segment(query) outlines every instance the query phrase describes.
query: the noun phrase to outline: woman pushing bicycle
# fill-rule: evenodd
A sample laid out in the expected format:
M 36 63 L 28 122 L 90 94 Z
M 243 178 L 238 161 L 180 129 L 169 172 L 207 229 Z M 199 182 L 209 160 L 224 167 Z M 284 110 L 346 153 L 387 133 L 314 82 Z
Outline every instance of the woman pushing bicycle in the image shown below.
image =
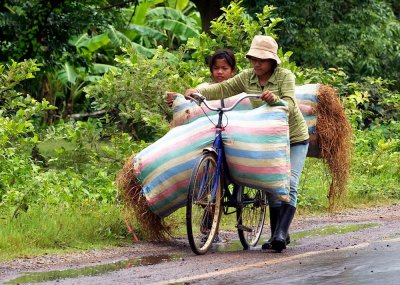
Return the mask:
M 203 95 L 208 99 L 220 99 L 236 95 L 242 92 L 262 94 L 260 99 L 272 106 L 278 103 L 281 99 L 287 102 L 289 110 L 290 159 L 291 165 L 290 190 L 290 195 L 291 201 L 288 203 L 282 202 L 270 197 L 269 198 L 271 237 L 267 242 L 262 245 L 262 249 L 272 249 L 279 252 L 283 250 L 290 241 L 288 231 L 296 210 L 297 198 L 297 190 L 301 173 L 303 168 L 308 148 L 308 141 L 309 137 L 307 125 L 296 101 L 294 93 L 295 89 L 295 76 L 290 70 L 279 67 L 281 61 L 277 55 L 278 47 L 276 42 L 272 37 L 258 35 L 253 38 L 249 51 L 246 56 L 249 60 L 253 68 L 247 69 L 231 78 L 225 81 L 205 86 L 200 86 L 186 90 L 185 96 L 195 93 L 199 93 Z

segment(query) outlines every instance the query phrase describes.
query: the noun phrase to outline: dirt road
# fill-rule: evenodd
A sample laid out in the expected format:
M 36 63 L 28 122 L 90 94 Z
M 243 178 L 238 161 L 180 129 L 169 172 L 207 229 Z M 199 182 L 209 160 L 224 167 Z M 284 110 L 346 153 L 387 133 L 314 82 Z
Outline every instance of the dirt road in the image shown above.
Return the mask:
M 282 253 L 268 252 L 263 251 L 259 248 L 249 251 L 242 251 L 238 242 L 236 233 L 226 232 L 221 233 L 225 242 L 215 247 L 212 252 L 202 256 L 197 256 L 192 253 L 185 239 L 177 239 L 162 243 L 137 242 L 128 247 L 59 256 L 46 256 L 17 260 L 12 262 L 0 264 L 0 282 L 4 283 L 10 280 L 15 280 L 15 283 L 26 284 L 40 279 L 14 279 L 22 276 L 28 272 L 44 276 L 42 284 L 171 284 L 175 283 L 188 284 L 202 284 L 204 279 L 204 284 L 219 280 L 217 284 L 226 284 L 222 281 L 239 272 L 246 272 L 257 267 L 270 273 L 279 269 L 277 265 L 295 261 L 299 262 L 308 256 L 320 253 L 328 254 L 345 249 L 363 247 L 379 242 L 400 237 L 400 204 L 384 207 L 380 207 L 348 211 L 331 215 L 311 216 L 305 217 L 297 216 L 291 227 L 291 232 L 294 239 L 290 246 Z M 61 275 L 67 269 L 77 274 Z M 50 278 L 42 272 L 50 273 L 57 277 Z M 267 231 L 262 239 L 268 238 Z

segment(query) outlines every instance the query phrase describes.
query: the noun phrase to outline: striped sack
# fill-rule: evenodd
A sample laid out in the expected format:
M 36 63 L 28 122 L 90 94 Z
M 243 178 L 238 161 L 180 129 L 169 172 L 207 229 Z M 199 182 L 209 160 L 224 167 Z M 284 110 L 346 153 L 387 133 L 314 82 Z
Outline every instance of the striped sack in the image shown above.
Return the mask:
M 320 84 L 307 84 L 300 86 L 296 86 L 295 91 L 295 95 L 300 109 L 307 123 L 310 140 L 307 156 L 320 158 L 320 149 L 317 137 L 316 129 L 317 117 L 317 110 L 318 96 Z
M 298 102 L 301 111 L 306 121 L 310 138 L 310 142 L 307 157 L 320 157 L 320 150 L 317 138 L 316 129 L 316 125 L 317 115 L 316 111 L 318 99 L 318 93 L 320 84 L 308 84 L 295 87 L 295 96 Z M 185 124 L 205 115 L 206 114 L 216 114 L 204 107 L 204 111 L 193 102 L 186 100 L 183 95 L 178 94 L 173 104 L 173 118 L 171 122 L 171 126 L 174 127 Z M 251 100 L 247 98 L 248 99 L 243 100 L 241 104 L 236 107 L 235 110 L 248 110 L 252 108 Z M 241 94 L 224 99 L 225 106 L 230 106 Z M 212 107 L 220 107 L 220 100 L 212 100 Z
M 278 197 L 288 197 L 290 165 L 289 160 L 289 145 L 287 107 L 279 107 L 269 108 L 265 105 L 253 110 L 247 111 L 233 111 L 226 113 L 229 124 L 222 135 L 225 145 L 228 165 L 234 181 L 243 185 L 265 190 Z M 202 153 L 203 149 L 211 146 L 215 136 L 214 126 L 210 121 L 216 123 L 218 115 L 208 117 L 202 117 L 191 123 L 173 128 L 163 137 L 137 154 L 133 162 L 135 175 L 142 184 L 142 190 L 151 211 L 161 217 L 165 217 L 186 204 L 189 181 L 196 160 Z
M 205 114 L 210 115 L 215 115 L 216 111 L 212 111 L 205 107 L 200 107 L 194 102 L 185 99 L 185 98 L 182 94 L 178 94 L 175 98 L 172 108 L 173 112 L 173 119 L 171 122 L 171 126 L 174 127 L 189 123 L 199 118 L 204 116 Z M 248 110 L 254 109 L 249 98 L 246 98 L 239 103 L 235 108 L 235 111 Z M 224 99 L 225 108 L 231 106 L 237 99 L 241 97 L 244 93 L 243 93 L 227 98 Z M 216 108 L 221 106 L 221 100 L 211 100 L 207 102 L 212 107 Z

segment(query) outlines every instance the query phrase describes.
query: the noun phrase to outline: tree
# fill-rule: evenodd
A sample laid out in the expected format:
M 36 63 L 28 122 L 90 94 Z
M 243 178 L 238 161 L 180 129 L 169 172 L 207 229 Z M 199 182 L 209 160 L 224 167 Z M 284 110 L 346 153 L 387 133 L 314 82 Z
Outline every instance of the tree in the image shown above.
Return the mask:
M 262 12 L 264 7 L 269 3 L 265 0 L 243 0 L 239 1 L 221 0 L 191 0 L 196 6 L 200 13 L 202 22 L 202 30 L 207 33 L 210 32 L 211 22 L 219 17 L 223 14 L 223 10 L 220 8 L 226 7 L 232 2 L 238 2 L 241 6 L 245 7 L 249 14 L 253 15 L 258 12 Z
M 5 0 L 0 8 L 0 61 L 4 62 L 12 59 L 16 61 L 20 61 L 25 59 L 36 58 L 41 62 L 51 66 L 61 58 L 65 52 L 70 52 L 72 59 L 76 53 L 75 47 L 69 43 L 70 37 L 86 31 L 90 34 L 96 34 L 110 24 L 118 21 L 117 13 L 119 8 L 110 6 L 107 1 L 97 0 L 87 0 L 83 1 L 67 0 L 46 1 L 38 0 L 27 1 L 21 0 Z M 134 1 L 124 1 L 125 6 L 129 2 L 136 2 Z M 77 56 L 76 61 L 84 60 Z
M 59 70 L 65 69 L 67 63 L 70 67 L 81 66 L 88 71 L 92 66 L 92 62 L 109 63 L 113 61 L 114 55 L 104 53 L 98 54 L 93 58 L 93 53 L 83 52 L 87 45 L 77 46 L 74 38 L 79 37 L 84 33 L 91 37 L 95 37 L 100 34 L 111 24 L 119 24 L 118 13 L 121 7 L 116 3 L 99 0 L 87 0 L 83 1 L 69 0 L 34 0 L 30 1 L 18 0 L 4 0 L 0 9 L 0 62 L 21 61 L 28 59 L 35 59 L 42 66 L 35 79 L 24 86 L 32 96 L 38 99 L 44 98 L 52 104 L 62 108 L 67 105 L 64 101 L 71 89 L 58 79 Z M 123 1 L 123 5 L 127 5 L 134 1 Z
M 393 0 L 380 1 L 376 0 L 361 1 L 357 0 L 314 1 L 306 0 L 241 0 L 241 5 L 246 8 L 247 12 L 254 17 L 257 13 L 261 13 L 266 4 L 276 6 L 275 17 L 280 17 L 284 19 L 277 32 L 279 44 L 287 50 L 293 51 L 293 58 L 299 66 L 320 67 L 328 68 L 332 67 L 341 68 L 350 76 L 350 80 L 359 80 L 364 77 L 371 76 L 397 81 L 393 88 L 400 89 L 400 83 L 397 79 L 400 75 L 400 24 L 399 20 L 400 10 L 399 1 Z M 209 19 L 221 13 L 221 7 L 227 6 L 231 1 L 219 0 L 221 1 L 193 1 L 199 9 L 203 23 L 203 30 L 208 32 L 210 25 Z
M 381 77 L 386 79 L 395 80 L 400 77 L 400 22 L 394 13 L 400 14 L 398 1 L 384 1 L 370 0 L 366 1 L 352 0 L 319 1 L 299 0 L 272 0 L 267 3 L 276 7 L 275 15 L 284 19 L 277 32 L 280 43 L 285 49 L 294 51 L 293 58 L 298 65 L 312 67 L 341 67 L 350 76 L 350 80 L 357 80 L 367 76 Z M 261 12 L 254 3 L 268 2 L 262 1 L 247 0 L 242 3 L 250 11 Z M 399 81 L 396 89 L 400 88 Z
M 202 30 L 206 32 L 210 31 L 210 25 L 211 21 L 221 16 L 222 13 L 221 6 L 222 8 L 221 1 L 209 0 L 195 0 L 193 1 L 192 1 L 196 6 L 199 11 L 201 16 L 202 26 Z
M 122 49 L 128 47 L 133 48 L 148 57 L 154 56 L 154 50 L 160 45 L 175 49 L 191 37 L 198 37 L 200 30 L 200 20 L 194 5 L 187 0 L 145 0 L 141 1 L 97 0 L 87 0 L 83 1 L 69 0 L 46 1 L 38 0 L 27 1 L 21 0 L 7 0 L 0 8 L 0 62 L 19 61 L 33 57 L 42 67 L 35 81 L 25 86 L 34 97 L 39 99 L 43 98 L 59 108 L 58 115 L 67 116 L 73 112 L 87 111 L 88 103 L 84 96 L 83 87 L 111 68 L 114 63 L 115 56 L 122 53 Z M 51 122 L 54 114 L 48 114 L 47 122 Z

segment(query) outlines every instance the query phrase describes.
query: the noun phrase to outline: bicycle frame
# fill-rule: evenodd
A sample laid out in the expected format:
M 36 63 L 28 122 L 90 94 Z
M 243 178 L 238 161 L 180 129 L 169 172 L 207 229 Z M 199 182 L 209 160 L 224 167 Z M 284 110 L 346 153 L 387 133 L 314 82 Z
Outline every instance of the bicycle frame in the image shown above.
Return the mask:
M 223 99 L 221 99 L 221 107 L 215 108 L 211 108 L 206 102 L 205 98 L 200 94 L 194 93 L 192 98 L 199 106 L 203 103 L 211 110 L 218 112 L 218 121 L 215 127 L 215 138 L 213 143 L 212 150 L 217 156 L 217 164 L 216 173 L 213 185 L 212 196 L 212 200 L 215 201 L 216 193 L 219 181 L 222 181 L 223 185 L 224 192 L 223 196 L 228 198 L 224 206 L 231 207 L 237 207 L 237 201 L 232 198 L 237 196 L 237 188 L 234 186 L 233 192 L 231 193 L 228 188 L 229 182 L 230 180 L 229 169 L 226 162 L 225 157 L 224 145 L 222 137 L 222 133 L 224 129 L 222 123 L 223 115 L 225 111 L 229 111 L 233 109 L 245 98 L 251 97 L 255 98 L 259 98 L 259 95 L 252 94 L 248 94 L 242 97 L 232 106 L 228 108 L 225 108 Z M 222 173 L 221 173 L 224 168 L 223 180 L 220 179 Z M 251 201 L 248 202 L 243 204 L 249 204 L 253 202 Z M 224 214 L 228 214 L 228 212 L 224 210 Z M 206 149 L 203 151 L 210 151 L 210 149 Z M 202 186 L 204 186 L 204 182 L 202 182 Z M 229 214 L 237 212 L 234 211 Z M 203 193 L 199 193 L 200 196 Z
M 222 138 L 223 127 L 222 126 L 222 118 L 224 112 L 221 107 L 218 111 L 218 122 L 215 128 L 215 137 L 212 148 L 205 149 L 203 152 L 210 151 L 214 152 L 217 156 L 217 162 L 216 173 L 213 184 L 212 195 L 211 197 L 214 202 L 216 198 L 216 193 L 220 179 L 222 172 L 221 174 L 223 168 L 227 170 L 225 157 L 224 146 Z M 227 191 L 227 181 L 222 180 L 224 192 L 225 194 Z M 201 185 L 201 189 L 204 190 L 204 185 L 205 181 L 202 181 Z M 200 197 L 204 194 L 201 192 L 197 195 Z M 226 172 L 223 178 L 226 178 Z
M 213 146 L 214 149 L 217 154 L 217 166 L 212 195 L 213 200 L 215 199 L 216 193 L 216 189 L 217 189 L 220 178 L 222 167 L 221 167 L 225 161 L 225 155 L 223 143 L 222 138 L 222 119 L 223 111 L 219 110 L 218 118 L 218 122 L 216 128 L 216 134 Z M 225 181 L 222 182 L 225 184 Z M 222 186 L 225 188 L 225 185 Z
M 238 231 L 239 237 L 244 249 L 255 246 L 259 239 L 262 231 L 265 215 L 265 193 L 259 194 L 258 190 L 236 184 L 232 180 L 226 158 L 224 142 L 222 135 L 225 130 L 223 123 L 223 116 L 224 112 L 232 110 L 244 99 L 250 97 L 260 97 L 257 95 L 251 94 L 247 94 L 238 99 L 232 106 L 226 108 L 222 99 L 221 106 L 216 108 L 208 105 L 206 99 L 200 94 L 193 94 L 190 98 L 199 105 L 203 103 L 206 107 L 212 111 L 216 111 L 218 115 L 218 120 L 214 127 L 215 135 L 212 147 L 203 149 L 203 153 L 196 163 L 190 179 L 188 197 L 186 217 L 188 238 L 192 250 L 197 254 L 205 254 L 210 247 L 214 237 L 218 230 L 221 213 L 228 214 L 236 213 L 236 227 Z M 234 208 L 233 212 L 228 209 Z M 233 184 L 233 189 L 229 186 Z M 212 224 L 208 225 L 209 220 Z M 246 205 L 255 205 L 249 207 Z

